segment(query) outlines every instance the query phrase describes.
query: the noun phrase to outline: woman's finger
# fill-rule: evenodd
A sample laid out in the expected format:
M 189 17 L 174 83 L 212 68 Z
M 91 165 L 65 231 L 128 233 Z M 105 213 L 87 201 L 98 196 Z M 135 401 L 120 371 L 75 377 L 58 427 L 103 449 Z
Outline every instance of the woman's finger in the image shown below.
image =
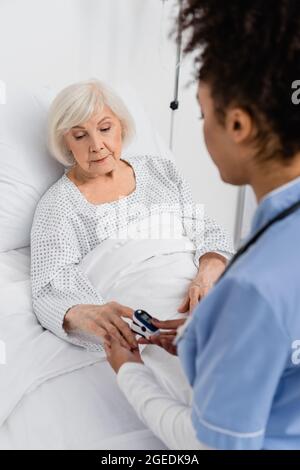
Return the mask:
M 113 323 L 117 328 L 123 337 L 127 342 L 130 346 L 136 348 L 137 346 L 137 342 L 134 334 L 130 328 L 127 323 L 117 316 L 112 318 Z
M 108 335 L 109 337 L 110 335 L 113 340 L 113 338 L 117 340 L 120 344 L 128 349 L 130 349 L 130 345 L 128 344 L 126 340 L 118 330 L 118 329 L 112 322 L 111 320 L 112 314 L 111 317 L 108 319 L 101 317 L 102 318 L 97 317 L 92 330 L 100 332 L 102 329 L 102 333 L 101 335 L 103 339 Z M 118 318 L 117 314 L 116 316 L 115 314 L 116 318 Z M 96 323 L 99 321 L 100 324 Z
M 95 338 L 95 340 L 99 340 L 100 337 L 104 343 L 105 342 L 109 339 L 109 336 L 106 330 L 106 329 L 101 326 L 99 326 L 96 322 L 92 322 L 86 330 L 85 330 L 91 338 Z
M 112 352 L 115 353 L 120 351 L 124 349 L 124 347 L 119 341 L 114 338 L 112 338 L 110 345 Z M 126 348 L 126 352 L 128 349 L 129 348 Z
M 113 303 L 113 304 L 115 312 L 119 317 L 123 316 L 124 317 L 131 318 L 132 320 L 133 314 L 133 309 L 130 308 L 126 306 L 119 304 L 116 302 Z
M 199 299 L 197 298 L 193 298 L 193 300 L 191 300 L 190 307 L 190 313 L 192 313 L 195 308 L 198 304 L 199 303 Z
M 179 307 L 178 307 L 177 311 L 181 313 L 184 313 L 188 311 L 189 309 L 189 297 L 190 296 L 186 295 L 183 301 Z
M 204 297 L 210 292 L 211 288 L 207 287 L 203 288 L 203 290 L 201 298 Z
M 104 342 L 104 348 L 107 358 L 110 358 L 111 354 L 111 349 L 108 344 L 105 344 Z
M 107 347 L 111 348 L 112 338 L 108 333 L 105 333 L 103 336 L 103 341 L 104 345 L 109 346 Z
M 202 289 L 196 286 L 196 288 L 191 288 L 190 293 L 190 312 L 192 312 L 195 307 L 198 303 L 201 298 L 201 293 Z
M 121 334 L 118 329 L 113 323 L 107 322 L 104 325 L 109 335 L 114 339 L 120 344 L 127 349 L 130 349 L 131 346 Z

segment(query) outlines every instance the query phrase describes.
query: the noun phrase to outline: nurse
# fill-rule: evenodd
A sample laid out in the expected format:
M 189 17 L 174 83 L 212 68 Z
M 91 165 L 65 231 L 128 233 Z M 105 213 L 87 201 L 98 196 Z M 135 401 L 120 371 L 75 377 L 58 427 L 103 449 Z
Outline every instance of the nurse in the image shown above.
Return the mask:
M 188 446 L 188 432 L 195 448 L 234 449 L 300 449 L 300 368 L 299 364 L 300 312 L 300 105 L 294 104 L 292 83 L 300 77 L 300 13 L 297 0 L 255 0 L 249 1 L 231 0 L 224 7 L 214 0 L 185 0 L 179 22 L 180 30 L 189 34 L 185 53 L 198 51 L 196 58 L 196 77 L 199 83 L 197 96 L 203 115 L 206 146 L 224 181 L 236 185 L 251 185 L 256 195 L 258 206 L 249 236 L 221 278 L 210 292 L 198 305 L 177 336 L 177 351 L 193 392 L 192 407 L 167 398 L 152 381 L 138 353 L 123 353 L 114 341 L 108 350 L 109 360 L 118 373 L 119 383 L 132 384 L 122 387 L 128 399 L 153 429 L 162 437 L 173 433 L 173 447 Z M 173 353 L 172 339 L 180 322 L 156 322 L 156 326 L 171 330 L 152 341 Z M 138 388 L 143 394 L 136 404 L 132 399 Z M 182 433 L 177 428 L 180 420 Z M 153 417 L 148 414 L 151 406 Z

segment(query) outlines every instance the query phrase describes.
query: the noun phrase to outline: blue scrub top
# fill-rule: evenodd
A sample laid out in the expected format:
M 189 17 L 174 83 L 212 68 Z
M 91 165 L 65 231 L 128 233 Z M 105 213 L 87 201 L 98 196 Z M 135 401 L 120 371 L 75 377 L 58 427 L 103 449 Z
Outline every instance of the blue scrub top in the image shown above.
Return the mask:
M 300 449 L 300 247 L 300 209 L 285 219 L 271 226 L 245 254 L 241 256 L 220 281 L 198 305 L 178 344 L 178 352 L 193 391 L 192 420 L 199 440 L 214 448 L 221 449 Z M 260 202 L 253 221 L 250 237 L 274 217 L 300 199 L 300 177 L 292 182 L 270 193 Z

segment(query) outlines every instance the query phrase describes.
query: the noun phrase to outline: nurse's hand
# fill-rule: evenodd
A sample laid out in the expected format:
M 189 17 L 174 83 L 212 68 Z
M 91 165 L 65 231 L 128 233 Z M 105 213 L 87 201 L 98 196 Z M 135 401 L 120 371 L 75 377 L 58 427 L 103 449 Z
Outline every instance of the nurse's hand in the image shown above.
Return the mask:
M 100 337 L 104 344 L 112 338 L 116 339 L 123 347 L 129 349 L 137 347 L 137 342 L 134 335 L 129 326 L 121 317 L 125 317 L 132 318 L 133 314 L 133 309 L 113 301 L 111 301 L 103 305 L 83 304 L 76 305 L 69 309 L 65 315 L 63 327 L 67 333 L 85 333 L 92 336 Z
M 140 344 L 151 344 L 156 345 L 164 349 L 169 353 L 173 355 L 177 355 L 177 347 L 173 343 L 174 340 L 177 334 L 177 330 L 180 326 L 184 324 L 187 318 L 181 318 L 181 319 L 162 321 L 156 319 L 152 319 L 152 323 L 161 330 L 160 334 L 153 336 L 148 339 L 142 338 L 137 342 Z
M 199 269 L 197 275 L 190 285 L 187 293 L 183 301 L 179 307 L 177 312 L 183 313 L 187 312 L 191 313 L 200 300 L 206 295 L 223 272 L 227 263 L 227 259 L 220 255 L 212 252 L 213 253 L 207 253 L 200 258 Z
M 138 347 L 131 351 L 121 345 L 116 339 L 110 338 L 104 345 L 105 350 L 107 357 L 109 363 L 117 374 L 121 366 L 125 363 L 130 362 L 139 363 L 143 364 L 143 362 Z

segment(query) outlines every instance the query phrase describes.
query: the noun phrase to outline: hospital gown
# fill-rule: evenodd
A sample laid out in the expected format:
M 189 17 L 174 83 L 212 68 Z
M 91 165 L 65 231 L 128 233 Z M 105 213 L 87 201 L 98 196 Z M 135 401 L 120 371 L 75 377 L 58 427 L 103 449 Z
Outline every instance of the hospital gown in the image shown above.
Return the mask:
M 63 327 L 64 317 L 68 309 L 77 304 L 89 304 L 100 305 L 106 301 L 95 288 L 81 269 L 79 264 L 83 257 L 106 239 L 115 237 L 119 230 L 141 220 L 150 214 L 158 214 L 169 211 L 180 216 L 186 234 L 195 245 L 194 263 L 198 267 L 200 257 L 208 252 L 216 252 L 229 256 L 234 252 L 229 238 L 223 229 L 203 213 L 202 207 L 194 203 L 189 186 L 181 176 L 174 162 L 157 156 L 146 156 L 122 158 L 131 165 L 135 173 L 136 187 L 132 193 L 116 201 L 99 204 L 90 203 L 71 180 L 65 174 L 47 190 L 37 205 L 31 231 L 31 273 L 33 309 L 42 326 L 67 341 L 94 351 L 103 351 L 102 345 L 93 343 L 79 336 L 67 334 Z

